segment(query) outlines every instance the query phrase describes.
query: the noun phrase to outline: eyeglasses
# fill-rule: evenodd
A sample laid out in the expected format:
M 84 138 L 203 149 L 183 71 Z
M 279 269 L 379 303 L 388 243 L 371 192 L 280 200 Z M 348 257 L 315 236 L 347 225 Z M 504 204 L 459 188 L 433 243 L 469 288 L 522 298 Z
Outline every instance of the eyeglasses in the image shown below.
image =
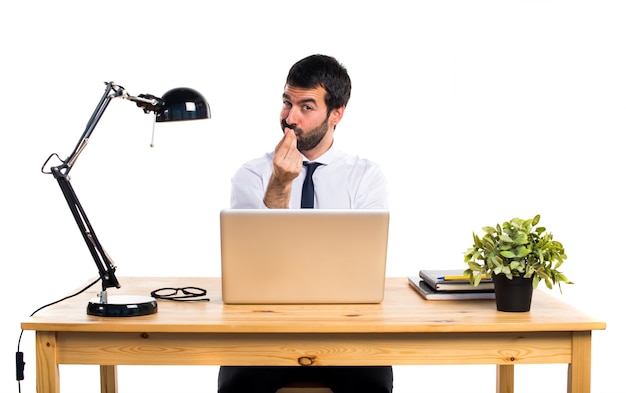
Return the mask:
M 207 291 L 202 288 L 189 286 L 187 287 L 178 288 L 168 287 L 157 289 L 151 292 L 151 296 L 157 299 L 165 300 L 182 301 L 210 301 L 210 298 L 200 298 L 207 294 Z

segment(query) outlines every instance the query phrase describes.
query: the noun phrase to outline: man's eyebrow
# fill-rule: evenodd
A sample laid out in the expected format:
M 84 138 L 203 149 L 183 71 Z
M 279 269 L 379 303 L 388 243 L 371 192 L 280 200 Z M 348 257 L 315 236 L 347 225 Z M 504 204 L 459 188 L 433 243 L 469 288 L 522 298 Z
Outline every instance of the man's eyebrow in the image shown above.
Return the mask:
M 295 103 L 301 105 L 303 104 L 312 103 L 317 105 L 317 101 L 314 98 L 310 97 L 306 97 Z M 284 93 L 283 94 L 283 98 L 288 100 L 291 101 L 291 97 L 288 94 Z

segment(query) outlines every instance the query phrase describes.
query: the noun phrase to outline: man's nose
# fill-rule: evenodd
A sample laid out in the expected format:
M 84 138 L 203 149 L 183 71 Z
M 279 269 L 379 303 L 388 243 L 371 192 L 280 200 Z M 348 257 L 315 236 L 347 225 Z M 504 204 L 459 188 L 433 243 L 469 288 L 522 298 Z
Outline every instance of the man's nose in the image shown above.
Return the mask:
M 292 125 L 297 125 L 300 119 L 299 110 L 298 112 L 296 108 L 291 108 L 288 113 L 286 119 L 287 124 L 291 126 Z

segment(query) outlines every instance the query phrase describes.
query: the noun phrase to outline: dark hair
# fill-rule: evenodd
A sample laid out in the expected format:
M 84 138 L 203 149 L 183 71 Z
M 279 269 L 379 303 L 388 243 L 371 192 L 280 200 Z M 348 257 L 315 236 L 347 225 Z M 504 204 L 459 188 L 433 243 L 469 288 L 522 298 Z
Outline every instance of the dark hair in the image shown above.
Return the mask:
M 321 86 L 326 90 L 325 101 L 329 113 L 333 110 L 347 105 L 351 92 L 351 81 L 349 76 L 345 67 L 332 57 L 324 55 L 316 54 L 307 57 L 295 63 L 291 68 L 287 77 L 286 84 L 295 87 L 311 89 Z

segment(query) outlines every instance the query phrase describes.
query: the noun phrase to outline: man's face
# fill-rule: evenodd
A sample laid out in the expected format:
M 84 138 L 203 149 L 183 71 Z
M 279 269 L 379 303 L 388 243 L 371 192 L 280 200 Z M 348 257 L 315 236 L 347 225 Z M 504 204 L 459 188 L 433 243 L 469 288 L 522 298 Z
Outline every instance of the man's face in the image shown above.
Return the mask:
M 324 99 L 326 92 L 323 87 L 319 87 L 312 89 L 307 89 L 292 87 L 287 85 L 283 94 L 283 104 L 280 117 L 281 127 L 284 133 L 285 128 L 292 128 L 297 136 L 297 144 L 298 150 L 302 152 L 310 150 L 316 147 L 324 138 L 327 134 L 329 129 L 329 117 Z

